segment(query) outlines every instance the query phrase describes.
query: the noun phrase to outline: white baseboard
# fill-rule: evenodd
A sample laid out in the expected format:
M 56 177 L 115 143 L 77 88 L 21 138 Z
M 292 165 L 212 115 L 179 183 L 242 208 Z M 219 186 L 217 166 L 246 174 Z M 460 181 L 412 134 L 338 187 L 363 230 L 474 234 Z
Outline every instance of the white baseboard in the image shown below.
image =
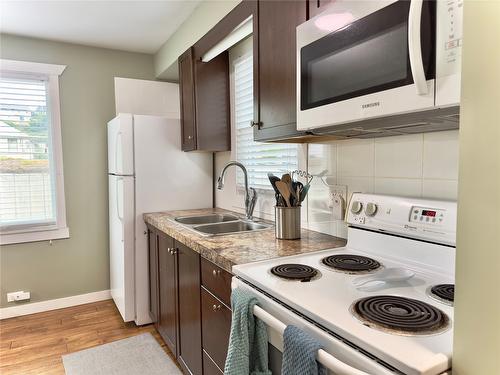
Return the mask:
M 110 299 L 111 295 L 110 290 L 101 291 L 78 295 L 56 299 L 38 302 L 28 303 L 10 307 L 0 308 L 0 320 L 20 316 L 69 307 L 89 303 Z

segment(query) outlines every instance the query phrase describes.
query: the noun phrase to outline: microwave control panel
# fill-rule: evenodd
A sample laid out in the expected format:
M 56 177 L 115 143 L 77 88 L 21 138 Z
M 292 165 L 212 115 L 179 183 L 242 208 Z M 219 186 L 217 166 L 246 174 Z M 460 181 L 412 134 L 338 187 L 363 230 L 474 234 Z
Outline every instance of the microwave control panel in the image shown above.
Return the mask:
M 462 29 L 463 9 L 463 0 L 446 0 L 437 2 L 437 26 L 438 30 L 437 35 L 437 66 L 440 76 L 457 74 L 460 70 L 462 49 L 462 39 L 463 33 Z

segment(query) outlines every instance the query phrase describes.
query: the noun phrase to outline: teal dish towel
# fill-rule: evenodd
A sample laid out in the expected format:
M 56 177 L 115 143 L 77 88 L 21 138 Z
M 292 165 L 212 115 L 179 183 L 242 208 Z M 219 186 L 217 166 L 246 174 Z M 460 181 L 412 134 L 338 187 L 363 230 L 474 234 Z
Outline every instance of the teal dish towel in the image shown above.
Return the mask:
M 290 325 L 286 327 L 283 335 L 284 343 L 282 367 L 282 375 L 326 375 L 327 373 L 325 368 L 316 361 L 317 351 L 322 348 L 319 343 L 305 332 L 294 326 Z
M 266 327 L 263 322 L 253 315 L 253 308 L 257 303 L 257 299 L 243 289 L 237 288 L 232 291 L 231 299 L 232 313 L 232 323 L 228 351 L 224 371 L 224 375 L 272 375 L 268 368 L 268 339 Z

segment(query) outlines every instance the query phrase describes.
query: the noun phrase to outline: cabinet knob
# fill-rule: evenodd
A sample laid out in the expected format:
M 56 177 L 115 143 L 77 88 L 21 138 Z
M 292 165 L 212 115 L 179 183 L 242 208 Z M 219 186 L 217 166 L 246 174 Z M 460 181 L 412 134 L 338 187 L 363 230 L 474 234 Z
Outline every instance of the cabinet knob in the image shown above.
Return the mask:
M 175 255 L 177 253 L 177 249 L 176 248 L 172 248 L 171 251 L 171 255 Z
M 192 138 L 192 136 L 190 134 L 188 137 L 188 140 L 191 140 Z
M 213 269 L 215 270 L 212 271 L 213 276 L 216 277 L 220 275 L 220 270 Z
M 143 234 L 146 235 L 147 235 L 147 231 L 144 231 Z
M 257 126 L 257 129 L 260 129 L 262 125 L 262 122 L 256 122 L 252 120 L 251 122 L 250 120 L 250 126 L 252 127 Z
M 220 305 L 215 305 L 215 304 L 213 306 L 212 305 L 213 311 L 217 311 L 221 309 L 221 305 L 219 304 Z

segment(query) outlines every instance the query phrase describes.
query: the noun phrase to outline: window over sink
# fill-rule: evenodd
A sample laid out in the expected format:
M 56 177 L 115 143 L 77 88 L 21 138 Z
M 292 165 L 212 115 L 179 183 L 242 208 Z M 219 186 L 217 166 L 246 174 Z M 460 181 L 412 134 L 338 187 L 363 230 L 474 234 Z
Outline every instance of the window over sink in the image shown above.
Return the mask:
M 236 142 L 235 140 L 236 159 L 247 167 L 249 183 L 252 187 L 268 190 L 272 189 L 267 176 L 268 171 L 280 176 L 284 173 L 298 168 L 298 146 L 293 144 L 254 142 L 253 129 L 250 124 L 254 119 L 253 68 L 252 37 L 239 44 L 230 56 L 231 81 L 231 106 Z M 237 171 L 237 185 L 241 187 L 244 183 L 242 171 Z

